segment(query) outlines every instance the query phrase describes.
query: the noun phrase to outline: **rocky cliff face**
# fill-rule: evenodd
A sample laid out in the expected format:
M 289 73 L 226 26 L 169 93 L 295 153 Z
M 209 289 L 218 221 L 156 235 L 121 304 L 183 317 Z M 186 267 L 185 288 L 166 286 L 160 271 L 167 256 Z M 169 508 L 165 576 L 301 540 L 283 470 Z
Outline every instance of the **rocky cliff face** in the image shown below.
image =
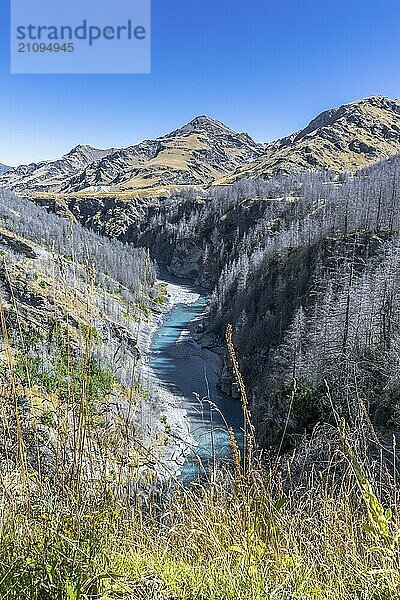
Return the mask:
M 400 150 L 400 100 L 392 100 L 381 96 L 377 96 L 358 101 L 325 111 L 315 118 L 302 130 L 278 141 L 267 144 L 263 156 L 221 180 L 228 183 L 244 177 L 270 177 L 276 175 L 312 170 L 354 171 L 367 165 L 388 157 Z

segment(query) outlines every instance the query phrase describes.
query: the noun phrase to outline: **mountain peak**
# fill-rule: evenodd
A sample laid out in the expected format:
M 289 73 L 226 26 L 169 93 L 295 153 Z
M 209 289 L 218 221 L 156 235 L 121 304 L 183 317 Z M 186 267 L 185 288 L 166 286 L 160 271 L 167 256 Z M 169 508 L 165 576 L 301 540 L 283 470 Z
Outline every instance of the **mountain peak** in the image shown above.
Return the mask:
M 213 134 L 230 134 L 234 132 L 231 129 L 223 123 L 206 115 L 198 115 L 180 128 L 172 132 L 170 135 L 174 135 L 182 133 L 203 132 Z
M 105 150 L 96 148 L 88 144 L 78 144 L 69 151 L 65 156 L 68 156 L 72 154 L 80 153 L 87 154 L 91 154 L 109 152 L 109 149 Z
M 220 122 L 205 115 L 199 115 L 179 129 L 153 140 L 146 140 L 135 145 L 120 149 L 100 150 L 84 144 L 79 144 L 59 159 L 25 167 L 21 167 L 6 180 L 2 178 L 2 184 L 18 191 L 63 192 L 78 192 L 85 189 L 126 190 L 164 188 L 168 186 L 177 186 L 202 185 L 211 183 L 217 176 L 228 173 L 260 156 L 262 147 L 245 134 L 236 133 Z
M 90 150 L 95 150 L 97 149 L 88 144 L 79 144 L 73 148 L 72 149 L 71 151 L 75 151 Z
M 225 127 L 225 125 L 221 122 L 206 115 L 198 115 L 189 122 L 188 125 L 201 128 L 202 127 L 206 127 L 210 125 L 221 125 Z
M 97 161 L 113 152 L 115 148 L 103 149 L 99 149 L 92 146 L 88 144 L 78 144 L 63 156 L 64 159 L 71 160 L 76 160 L 83 161 L 88 164 Z

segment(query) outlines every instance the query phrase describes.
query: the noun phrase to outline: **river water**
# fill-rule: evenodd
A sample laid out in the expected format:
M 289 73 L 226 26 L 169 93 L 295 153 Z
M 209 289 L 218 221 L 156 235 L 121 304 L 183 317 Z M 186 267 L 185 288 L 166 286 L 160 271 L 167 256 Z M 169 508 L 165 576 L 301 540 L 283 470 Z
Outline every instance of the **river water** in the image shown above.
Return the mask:
M 163 323 L 154 336 L 150 349 L 149 366 L 159 382 L 180 398 L 188 414 L 191 432 L 197 443 L 196 448 L 188 454 L 181 475 L 184 481 L 194 480 L 199 474 L 205 475 L 211 472 L 213 463 L 231 456 L 230 445 L 224 420 L 232 427 L 238 440 L 242 437 L 243 420 L 240 402 L 229 397 L 217 387 L 219 365 L 218 357 L 209 351 L 205 351 L 194 341 L 189 332 L 188 324 L 200 318 L 206 307 L 207 298 L 204 290 L 187 281 L 172 279 L 173 283 L 187 292 L 195 294 L 193 303 L 177 303 L 164 316 Z M 207 400 L 211 400 L 217 408 L 212 408 Z M 196 395 L 205 400 L 200 402 Z

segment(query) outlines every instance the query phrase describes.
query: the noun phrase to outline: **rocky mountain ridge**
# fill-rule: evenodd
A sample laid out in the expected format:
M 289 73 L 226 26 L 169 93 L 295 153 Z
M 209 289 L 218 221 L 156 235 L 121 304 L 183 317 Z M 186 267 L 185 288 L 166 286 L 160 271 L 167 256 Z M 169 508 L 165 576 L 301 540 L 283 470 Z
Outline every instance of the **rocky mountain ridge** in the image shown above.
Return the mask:
M 169 196 L 176 189 L 226 184 L 242 179 L 261 177 L 265 178 L 311 170 L 354 171 L 395 154 L 400 148 L 400 101 L 377 95 L 324 111 L 301 130 L 281 139 L 264 144 L 255 142 L 248 134 L 235 132 L 221 122 L 204 115 L 200 115 L 181 127 L 163 136 L 120 149 L 99 150 L 88 146 L 78 146 L 59 159 L 19 166 L 0 176 L 0 186 L 31 196 L 66 198 L 73 196 L 85 199 L 108 197 L 131 200 L 142 198 Z
M 114 150 L 108 149 L 104 150 L 95 148 L 89 145 L 78 145 L 60 158 L 23 165 L 10 169 L 2 175 L 0 183 L 1 187 L 10 189 L 24 194 L 28 194 L 34 192 L 41 192 L 58 193 L 60 189 L 66 180 L 92 163 L 99 160 Z
M 200 115 L 182 127 L 154 140 L 146 140 L 135 145 L 120 149 L 99 150 L 86 146 L 78 146 L 60 159 L 17 167 L 1 178 L 0 185 L 20 192 L 41 194 L 46 193 L 69 195 L 73 193 L 112 193 L 116 194 L 133 193 L 143 190 L 158 190 L 172 186 L 192 186 L 209 184 L 217 178 L 228 173 L 261 155 L 264 146 L 253 141 L 247 134 L 237 133 L 220 122 Z
M 144 141 L 139 144 L 118 150 L 96 163 L 91 164 L 81 173 L 67 182 L 60 191 L 69 193 L 87 190 L 94 191 L 98 188 L 103 191 L 126 191 L 158 188 L 168 186 L 204 185 L 210 183 L 217 177 L 245 163 L 261 154 L 262 146 L 256 143 L 246 134 L 236 133 L 221 123 L 205 116 L 199 116 L 180 128 L 155 140 Z
M 374 96 L 322 112 L 303 129 L 286 137 L 267 144 L 263 156 L 220 181 L 224 183 L 230 183 L 242 178 L 269 177 L 311 170 L 354 171 L 392 155 L 400 149 L 400 100 L 392 100 L 382 96 Z

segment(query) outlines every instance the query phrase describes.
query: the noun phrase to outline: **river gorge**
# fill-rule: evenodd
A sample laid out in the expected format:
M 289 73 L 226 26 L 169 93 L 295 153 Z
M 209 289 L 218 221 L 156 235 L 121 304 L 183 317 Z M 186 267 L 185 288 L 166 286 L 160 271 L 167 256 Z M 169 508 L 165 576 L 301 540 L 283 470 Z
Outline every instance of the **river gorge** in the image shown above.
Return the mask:
M 173 285 L 174 293 L 170 294 L 170 303 L 160 325 L 152 337 L 149 353 L 149 374 L 157 386 L 168 391 L 185 411 L 189 430 L 194 443 L 186 455 L 181 474 L 182 481 L 191 481 L 200 473 L 205 474 L 210 472 L 213 462 L 230 455 L 230 447 L 227 431 L 227 425 L 232 427 L 238 440 L 240 440 L 243 420 L 240 402 L 231 398 L 222 392 L 218 386 L 218 376 L 221 360 L 220 355 L 201 346 L 194 333 L 197 327 L 201 329 L 207 304 L 206 292 L 189 281 L 168 277 L 167 288 L 170 292 Z

